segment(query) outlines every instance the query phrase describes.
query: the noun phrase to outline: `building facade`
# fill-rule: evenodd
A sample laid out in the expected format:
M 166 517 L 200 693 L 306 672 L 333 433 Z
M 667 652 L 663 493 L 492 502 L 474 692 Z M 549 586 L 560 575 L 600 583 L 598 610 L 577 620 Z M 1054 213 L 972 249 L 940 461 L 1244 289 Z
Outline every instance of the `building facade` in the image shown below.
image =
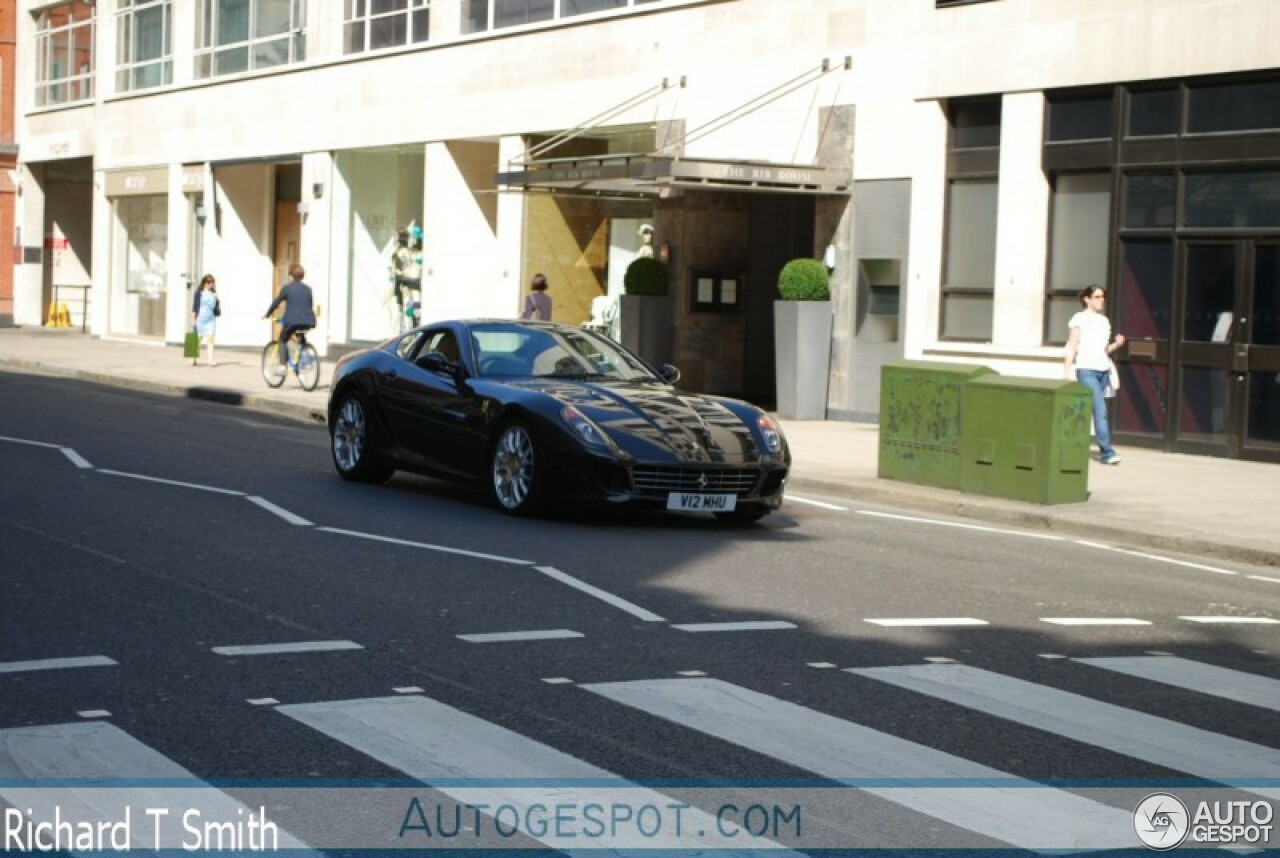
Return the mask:
M 663 345 L 645 357 L 679 364 L 689 386 L 772 402 L 774 277 L 791 257 L 823 258 L 832 270 L 833 319 L 827 417 L 868 420 L 877 414 L 879 366 L 900 357 L 987 364 L 1004 373 L 1057 378 L 1076 291 L 1092 283 L 1108 286 L 1113 327 L 1127 335 L 1115 421 L 1120 442 L 1280 462 L 1280 41 L 1280 4 L 1272 0 L 416 0 L 20 0 L 15 88 L 20 156 L 13 317 L 34 326 L 62 295 L 94 334 L 178 342 L 189 324 L 190 288 L 206 270 L 217 274 L 223 306 L 218 340 L 230 346 L 267 341 L 263 312 L 291 262 L 303 263 L 322 310 L 316 341 L 329 352 L 378 341 L 399 331 L 414 300 L 423 319 L 515 314 L 533 273 L 547 274 L 559 322 L 587 322 L 596 298 L 619 295 L 625 266 L 639 253 L 655 252 L 672 271 Z M 395 289 L 390 265 L 402 235 L 421 260 L 419 290 Z

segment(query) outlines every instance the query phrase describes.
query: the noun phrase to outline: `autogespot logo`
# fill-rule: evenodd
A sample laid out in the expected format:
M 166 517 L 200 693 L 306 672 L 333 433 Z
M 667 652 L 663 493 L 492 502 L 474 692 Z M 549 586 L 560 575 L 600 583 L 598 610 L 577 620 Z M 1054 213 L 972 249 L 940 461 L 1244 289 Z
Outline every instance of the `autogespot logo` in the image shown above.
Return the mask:
M 1134 829 L 1141 842 L 1149 848 L 1162 851 L 1172 849 L 1180 845 L 1187 836 L 1189 828 L 1189 818 L 1186 806 L 1175 796 L 1164 793 L 1155 793 L 1144 798 L 1134 810 Z

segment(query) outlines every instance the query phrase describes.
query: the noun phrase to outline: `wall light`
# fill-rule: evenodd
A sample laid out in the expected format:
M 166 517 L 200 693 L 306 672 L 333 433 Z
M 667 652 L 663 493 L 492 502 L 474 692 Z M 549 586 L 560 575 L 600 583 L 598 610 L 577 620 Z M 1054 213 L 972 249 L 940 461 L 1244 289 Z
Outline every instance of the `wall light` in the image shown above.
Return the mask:
M 323 197 L 324 189 L 324 182 L 314 182 L 312 188 L 314 198 L 318 199 Z
M 670 243 L 671 242 L 663 241 L 659 247 L 657 256 L 659 261 L 665 264 L 669 264 L 672 255 L 673 249 Z
M 836 248 L 833 244 L 829 244 L 826 248 L 823 257 L 823 263 L 829 272 L 833 271 L 836 266 Z

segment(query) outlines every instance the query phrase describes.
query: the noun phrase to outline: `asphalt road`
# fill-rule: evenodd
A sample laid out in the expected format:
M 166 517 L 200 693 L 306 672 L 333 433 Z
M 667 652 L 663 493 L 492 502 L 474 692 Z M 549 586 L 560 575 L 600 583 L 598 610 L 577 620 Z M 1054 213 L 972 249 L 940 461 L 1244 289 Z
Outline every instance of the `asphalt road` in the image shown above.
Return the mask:
M 1132 831 L 1112 831 L 1151 787 L 1204 788 L 1198 779 L 1243 781 L 1249 797 L 1280 795 L 1280 584 L 1273 572 L 889 510 L 835 497 L 790 499 L 783 511 L 749 527 L 726 527 L 708 516 L 572 511 L 538 521 L 508 518 L 489 505 L 483 493 L 413 476 L 397 476 L 386 487 L 342 483 L 330 466 L 325 428 L 209 403 L 109 389 L 67 380 L 0 374 L 0 805 L 8 777 L 75 773 L 87 754 L 72 738 L 73 751 L 49 751 L 30 732 L 45 725 L 111 725 L 199 779 L 403 779 L 445 769 L 459 777 L 569 775 L 577 764 L 630 781 L 830 785 L 830 778 L 852 779 L 838 802 L 829 791 L 784 806 L 806 805 L 804 835 L 763 826 L 760 833 L 800 850 L 821 847 L 1056 846 L 1092 808 L 1122 846 L 1137 846 Z M 975 790 L 952 807 L 935 804 L 932 778 L 976 778 L 992 772 L 1046 786 L 1012 792 L 1061 809 L 1065 833 L 1025 834 Z M 444 764 L 440 755 L 487 748 L 488 761 Z M 107 665 L 54 668 L 44 660 L 100 656 Z M 314 650 L 249 652 L 225 649 L 322 642 Z M 438 748 L 412 724 L 438 724 L 445 738 Z M 375 814 L 364 837 L 385 836 L 388 822 Z M 916 778 L 904 795 L 876 779 Z M 1162 679 L 1122 672 L 1166 668 Z

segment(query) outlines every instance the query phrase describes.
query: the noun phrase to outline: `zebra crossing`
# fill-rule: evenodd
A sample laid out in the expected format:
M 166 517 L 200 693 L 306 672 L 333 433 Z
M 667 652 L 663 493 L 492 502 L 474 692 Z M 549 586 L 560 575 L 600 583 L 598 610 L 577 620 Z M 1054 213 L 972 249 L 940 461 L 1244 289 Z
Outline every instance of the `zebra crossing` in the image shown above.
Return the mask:
M 59 822 L 82 821 L 87 835 L 58 844 L 70 852 L 92 852 L 94 829 L 117 835 L 126 818 L 131 846 L 215 852 L 186 817 L 206 821 L 205 836 L 247 848 L 243 838 L 270 833 L 276 849 L 305 850 L 389 848 L 547 848 L 568 853 L 675 851 L 732 855 L 845 848 L 960 848 L 1043 852 L 1138 849 L 1135 808 L 1152 793 L 1168 788 L 1188 800 L 1238 802 L 1267 822 L 1280 795 L 1280 749 L 1209 730 L 1053 686 L 959 663 L 926 663 L 825 671 L 819 681 L 840 705 L 824 709 L 709 675 L 573 683 L 549 693 L 569 694 L 601 731 L 626 723 L 619 711 L 674 727 L 691 741 L 710 740 L 743 753 L 738 772 L 763 755 L 811 778 L 649 782 L 589 761 L 564 734 L 552 742 L 480 717 L 415 686 L 392 696 L 282 703 L 271 707 L 282 728 L 311 731 L 402 774 L 405 781 L 376 787 L 321 781 L 322 789 L 263 783 L 238 788 L 207 780 L 108 721 L 0 727 L 0 805 L 5 850 L 23 845 L 21 830 L 55 836 Z M 1162 776 L 1148 783 L 1064 782 L 1054 772 L 1030 779 L 870 725 L 865 681 L 908 695 L 913 706 L 954 705 L 980 714 L 996 744 L 1011 724 L 1041 732 L 1061 750 L 1085 745 L 1136 760 Z M 1280 680 L 1174 656 L 1123 656 L 1072 659 L 1132 689 L 1134 707 L 1150 681 L 1197 704 L 1252 707 L 1262 719 L 1280 710 Z M 649 753 L 679 756 L 677 748 L 649 748 Z M 1189 778 L 1168 787 L 1167 770 Z M 1244 846 L 1276 846 L 1268 826 L 1265 841 Z

